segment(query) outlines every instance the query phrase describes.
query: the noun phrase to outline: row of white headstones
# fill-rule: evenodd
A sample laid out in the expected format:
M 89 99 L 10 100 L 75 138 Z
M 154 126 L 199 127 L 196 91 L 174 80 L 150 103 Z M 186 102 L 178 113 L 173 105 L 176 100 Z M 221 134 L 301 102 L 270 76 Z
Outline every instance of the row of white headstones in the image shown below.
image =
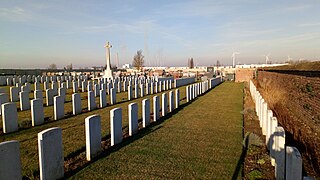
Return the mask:
M 58 179 L 64 177 L 64 163 L 62 137 L 62 129 L 58 127 L 50 128 L 38 133 L 39 166 L 40 172 L 40 179 Z M 21 179 L 21 165 L 19 145 L 18 141 L 14 140 L 0 143 L 0 179 Z M 88 161 L 90 161 L 101 153 L 101 119 L 100 115 L 92 115 L 85 119 L 86 152 L 86 157 Z M 167 93 L 162 93 L 162 107 L 160 110 L 160 103 L 159 96 L 153 96 L 153 122 L 159 121 L 161 112 L 163 117 L 174 111 L 174 109 L 179 107 L 180 99 L 180 94 L 179 89 L 175 89 L 175 93 L 172 91 L 169 92 L 169 104 L 168 102 Z M 117 145 L 123 141 L 122 120 L 122 108 L 115 108 L 110 111 L 110 124 L 111 146 Z M 221 83 L 221 77 L 213 79 L 203 82 L 201 82 L 186 86 L 186 91 L 187 101 L 190 102 L 198 96 L 203 94 Z M 128 105 L 129 129 L 129 136 L 132 136 L 138 132 L 138 107 L 137 103 L 132 103 Z M 151 124 L 150 116 L 150 100 L 145 98 L 142 102 L 142 123 L 144 129 Z
M 283 179 L 291 179 L 289 180 L 298 179 L 302 179 L 302 160 L 301 155 L 299 151 L 296 147 L 290 146 L 286 146 L 285 141 L 285 132 L 284 128 L 278 125 L 278 120 L 273 114 L 272 110 L 268 109 L 268 105 L 266 101 L 256 87 L 252 81 L 250 81 L 250 92 L 255 104 L 256 113 L 259 119 L 260 127 L 262 128 L 262 132 L 266 137 L 265 143 L 270 153 L 271 164 L 275 167 L 275 178 L 280 180 Z
M 140 80 L 134 78 L 127 81 L 126 79 L 122 82 L 115 80 L 114 82 L 101 81 L 99 80 L 97 85 L 95 81 L 87 82 L 86 80 L 82 81 L 82 91 L 84 92 L 88 90 L 88 110 L 90 111 L 97 108 L 95 97 L 100 96 L 100 107 L 104 108 L 107 104 L 106 99 L 106 92 L 110 95 L 111 102 L 109 103 L 112 105 L 116 104 L 116 92 L 128 91 L 128 101 L 133 99 L 132 89 L 132 84 L 134 84 L 134 94 L 137 99 L 139 95 L 139 86 L 140 88 L 140 97 L 150 94 L 161 92 L 161 90 L 167 90 L 172 89 L 172 81 L 163 79 L 164 80 L 158 82 L 148 81 L 145 82 L 144 76 Z M 30 83 L 26 83 L 26 85 L 21 87 L 21 93 L 17 87 L 10 87 L 10 96 L 11 102 L 15 100 L 14 96 L 19 96 L 20 102 L 20 110 L 31 110 L 32 126 L 40 125 L 43 124 L 44 120 L 43 97 L 42 92 L 39 87 L 39 83 L 35 81 L 34 88 L 35 86 L 34 99 L 30 101 L 29 97 L 30 87 Z M 4 93 L 0 93 L 0 115 L 2 115 L 3 125 L 3 132 L 6 133 L 14 132 L 18 130 L 18 117 L 16 104 L 12 102 L 8 104 L 9 100 L 8 94 Z M 56 120 L 64 118 L 64 104 L 66 97 L 66 89 L 63 82 L 59 85 L 61 87 L 57 89 L 57 85 L 53 81 L 52 85 L 52 89 L 47 89 L 48 85 L 44 82 L 44 87 L 46 94 L 46 105 L 49 106 L 54 105 L 54 119 Z M 73 113 L 75 115 L 81 113 L 82 110 L 81 105 L 81 96 L 77 93 L 78 91 L 77 82 L 73 82 L 73 90 L 74 94 L 72 95 Z M 180 79 L 187 84 L 193 83 L 195 78 Z M 102 83 L 107 82 L 107 84 Z

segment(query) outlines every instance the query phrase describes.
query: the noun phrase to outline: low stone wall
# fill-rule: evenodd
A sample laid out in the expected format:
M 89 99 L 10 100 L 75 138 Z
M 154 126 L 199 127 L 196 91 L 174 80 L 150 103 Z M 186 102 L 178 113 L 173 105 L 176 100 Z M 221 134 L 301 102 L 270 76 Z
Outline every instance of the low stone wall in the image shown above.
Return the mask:
M 195 77 L 192 77 L 188 78 L 183 78 L 175 79 L 174 82 L 175 88 L 190 84 L 195 82 Z
M 168 81 L 166 80 L 171 81 L 169 80 L 174 81 L 174 77 L 156 77 L 155 81 L 156 80 L 158 82 L 162 81 L 160 82 L 164 81 Z

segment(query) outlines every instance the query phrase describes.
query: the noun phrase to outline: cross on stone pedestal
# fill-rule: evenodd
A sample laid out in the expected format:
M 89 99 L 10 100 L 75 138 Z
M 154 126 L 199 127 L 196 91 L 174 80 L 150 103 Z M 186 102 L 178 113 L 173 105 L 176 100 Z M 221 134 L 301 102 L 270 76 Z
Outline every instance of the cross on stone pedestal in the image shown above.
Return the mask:
M 107 41 L 105 46 L 103 47 L 106 48 L 106 55 L 107 67 L 105 71 L 104 72 L 104 76 L 102 77 L 106 78 L 110 78 L 113 79 L 111 68 L 110 55 L 110 48 L 112 48 L 112 45 Z

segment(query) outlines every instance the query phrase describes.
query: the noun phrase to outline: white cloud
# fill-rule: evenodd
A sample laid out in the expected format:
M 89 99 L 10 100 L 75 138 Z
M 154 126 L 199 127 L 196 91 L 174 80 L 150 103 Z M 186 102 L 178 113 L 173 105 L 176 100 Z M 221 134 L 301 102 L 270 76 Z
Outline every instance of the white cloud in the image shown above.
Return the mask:
M 15 21 L 26 21 L 30 19 L 31 19 L 32 15 L 27 11 L 24 9 L 20 7 L 14 7 L 12 8 L 0 8 L 0 20 Z
M 303 27 L 311 27 L 320 26 L 320 23 L 301 23 L 303 24 L 299 24 L 296 26 Z

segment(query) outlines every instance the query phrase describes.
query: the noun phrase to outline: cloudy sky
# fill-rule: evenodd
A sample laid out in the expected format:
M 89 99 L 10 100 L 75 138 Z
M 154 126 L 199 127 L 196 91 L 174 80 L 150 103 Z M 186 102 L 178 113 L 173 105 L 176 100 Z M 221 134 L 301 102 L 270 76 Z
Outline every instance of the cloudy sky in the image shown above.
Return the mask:
M 119 64 L 131 63 L 136 50 L 142 49 L 146 60 L 145 66 L 186 66 L 188 58 L 193 57 L 196 65 L 214 65 L 218 60 L 225 65 L 232 64 L 231 56 L 233 49 L 241 53 L 237 57 L 237 63 L 243 64 L 256 63 L 263 63 L 266 54 L 270 54 L 270 59 L 274 62 L 284 62 L 290 56 L 293 60 L 305 59 L 320 60 L 320 1 L 316 0 L 262 0 L 203 0 L 187 1 L 163 0 L 159 1 L 139 0 L 78 1 L 72 0 L 35 1 L 31 0 L 0 0 L 0 68 L 45 68 L 50 64 L 54 63 L 61 68 L 72 63 L 74 67 L 88 67 L 105 65 L 105 53 L 104 44 L 109 40 L 113 46 L 111 53 L 112 63 L 116 64 L 117 53 Z

